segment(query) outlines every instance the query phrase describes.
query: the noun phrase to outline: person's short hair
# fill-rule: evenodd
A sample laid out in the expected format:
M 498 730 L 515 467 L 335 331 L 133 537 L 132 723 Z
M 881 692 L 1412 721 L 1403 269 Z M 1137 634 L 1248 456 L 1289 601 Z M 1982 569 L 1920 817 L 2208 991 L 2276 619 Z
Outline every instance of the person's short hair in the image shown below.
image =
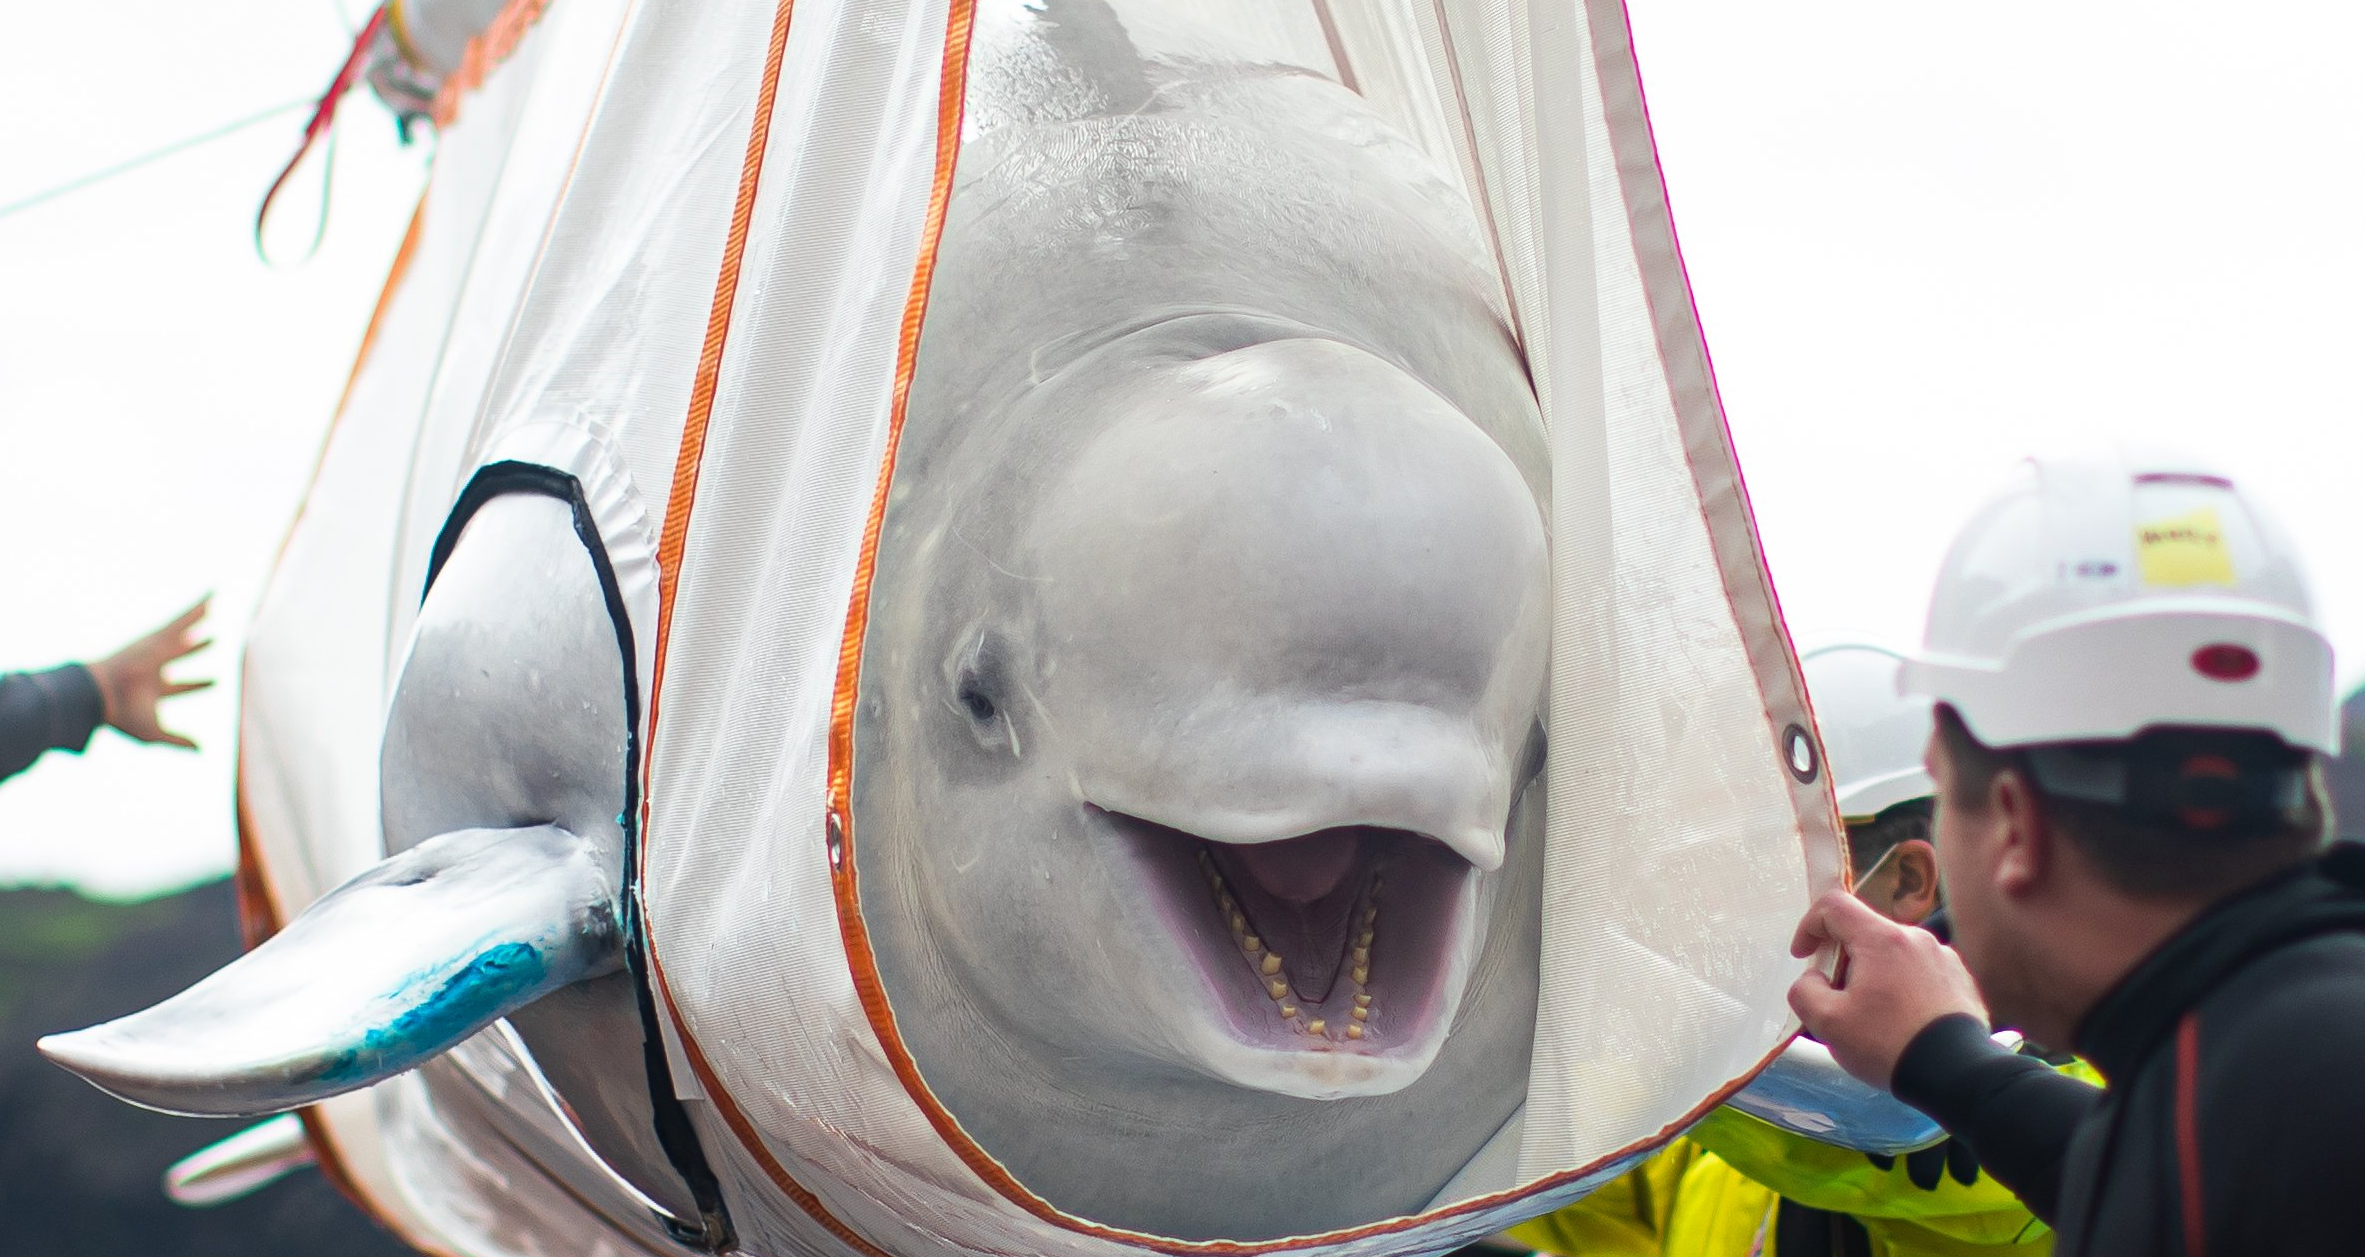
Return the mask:
M 1931 841 L 1933 834 L 1933 801 L 1926 797 L 1895 804 L 1869 819 L 1847 825 L 1847 836 L 1851 864 L 1856 878 L 1862 878 L 1889 852 L 1902 843 L 1913 840 Z
M 2305 859 L 2324 844 L 2328 825 L 2320 762 L 2311 752 L 2289 747 L 2271 734 L 2232 730 L 2161 730 L 2131 741 L 2063 743 L 2031 748 L 1997 749 L 1978 741 L 1951 705 L 1938 705 L 1935 725 L 1952 771 L 1940 805 L 1974 812 L 1983 808 L 1994 779 L 2007 768 L 2017 771 L 2038 795 L 2053 826 L 2120 891 L 2139 896 L 2192 896 L 2228 892 Z M 2226 765 L 2223 782 L 2248 792 L 2193 800 L 2168 797 L 2179 783 L 2173 768 L 2160 772 L 2163 753 L 2174 763 Z M 2122 784 L 2122 803 L 2070 796 L 2046 781 L 2063 777 L 2063 764 L 2088 775 L 2098 769 Z

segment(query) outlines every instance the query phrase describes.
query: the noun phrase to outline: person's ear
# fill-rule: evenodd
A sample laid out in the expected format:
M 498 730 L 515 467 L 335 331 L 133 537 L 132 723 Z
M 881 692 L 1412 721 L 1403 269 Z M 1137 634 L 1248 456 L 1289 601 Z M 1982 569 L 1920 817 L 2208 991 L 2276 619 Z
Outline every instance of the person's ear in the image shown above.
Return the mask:
M 1884 915 L 1903 924 L 1920 924 L 1936 910 L 1939 902 L 1939 879 L 1935 847 L 1925 839 L 1911 839 L 1898 844 L 1887 857 L 1887 862 L 1893 867 L 1886 893 L 1888 901 Z
M 1997 773 L 1990 786 L 1988 802 L 1999 818 L 1998 847 L 1993 865 L 1996 885 L 2005 895 L 2016 898 L 2031 894 L 2043 885 L 2052 870 L 2055 840 L 2041 795 L 2019 770 L 2007 768 Z

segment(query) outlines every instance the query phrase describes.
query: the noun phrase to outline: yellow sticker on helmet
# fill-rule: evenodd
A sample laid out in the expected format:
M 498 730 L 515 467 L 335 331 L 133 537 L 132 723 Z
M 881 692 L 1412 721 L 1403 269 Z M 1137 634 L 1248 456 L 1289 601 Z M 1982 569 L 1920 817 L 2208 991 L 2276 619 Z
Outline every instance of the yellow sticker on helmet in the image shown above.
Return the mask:
M 2215 508 L 2201 508 L 2185 514 L 2140 524 L 2135 529 L 2140 577 L 2146 586 L 2179 587 L 2206 585 L 2234 586 L 2236 579 L 2231 555 Z

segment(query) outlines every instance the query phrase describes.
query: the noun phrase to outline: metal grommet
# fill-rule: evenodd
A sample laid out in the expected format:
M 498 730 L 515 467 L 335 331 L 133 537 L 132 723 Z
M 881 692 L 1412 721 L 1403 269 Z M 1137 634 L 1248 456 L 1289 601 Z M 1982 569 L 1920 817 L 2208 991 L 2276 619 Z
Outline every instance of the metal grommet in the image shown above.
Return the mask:
M 1811 784 L 1817 779 L 1820 768 L 1820 757 L 1813 738 L 1801 724 L 1791 723 L 1782 732 L 1783 759 L 1792 774 L 1799 782 Z
M 833 810 L 827 813 L 825 820 L 825 841 L 828 860 L 833 871 L 843 867 L 845 842 L 844 828 L 841 817 Z

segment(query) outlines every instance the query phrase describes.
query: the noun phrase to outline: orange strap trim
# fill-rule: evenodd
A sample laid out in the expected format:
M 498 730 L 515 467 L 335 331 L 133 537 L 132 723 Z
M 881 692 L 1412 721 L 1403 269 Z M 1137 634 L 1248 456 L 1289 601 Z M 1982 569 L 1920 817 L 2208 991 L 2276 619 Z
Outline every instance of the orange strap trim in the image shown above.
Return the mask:
M 635 877 L 645 876 L 650 838 L 652 769 L 678 583 L 722 360 L 733 311 L 795 0 L 779 0 L 721 263 L 658 540 L 658 610 L 648 708 L 649 746 L 642 759 L 640 866 Z
M 900 327 L 887 436 L 865 526 L 841 646 L 827 746 L 827 794 L 830 868 L 840 928 L 855 992 L 894 1072 L 937 1132 L 970 1170 L 1028 1211 L 1060 1222 L 1063 1218 L 1028 1191 L 963 1131 L 926 1085 L 899 1034 L 879 977 L 861 911 L 852 850 L 851 780 L 855 750 L 853 725 L 879 540 L 908 408 L 910 390 L 959 152 L 966 93 L 966 72 L 974 10 L 973 0 L 951 0 L 941 64 L 934 168 L 916 261 Z
M 427 196 L 423 193 L 414 210 L 367 324 L 352 367 L 332 415 L 332 424 L 345 412 L 396 293 L 411 264 L 422 233 Z M 321 455 L 325 458 L 326 442 Z
M 892 389 L 889 427 L 872 503 L 865 526 L 841 650 L 828 743 L 828 804 L 851 842 L 850 785 L 854 754 L 853 719 L 879 539 L 908 406 L 909 394 L 959 148 L 966 93 L 965 82 L 974 0 L 951 0 L 942 60 L 934 171 L 915 269 L 899 334 L 897 365 Z M 834 864 L 850 882 L 851 859 Z
M 2205 1257 L 2205 1203 L 2198 1124 L 2199 1040 L 2198 1012 L 2188 1012 L 2179 1023 L 2176 1035 L 2175 1130 L 2179 1172 L 2183 1237 L 2185 1257 Z
M 704 1091 L 730 1129 L 751 1152 L 773 1185 L 834 1236 L 868 1257 L 894 1257 L 837 1219 L 817 1196 L 794 1178 L 770 1153 L 756 1127 L 724 1089 L 693 1036 L 684 1031 L 664 971 L 652 947 L 650 951 L 651 971 L 660 997 L 675 1024 L 684 1055 Z
M 233 877 L 243 945 L 250 950 L 283 928 L 284 921 L 275 895 L 271 891 L 245 798 L 243 779 L 243 746 L 239 747 L 235 764 L 233 801 L 237 846 Z M 413 258 L 422 228 L 426 197 L 422 194 L 368 321 L 353 364 L 332 415 L 297 510 L 283 534 L 272 564 L 274 575 L 302 519 L 336 433 L 370 355 L 381 326 Z
M 234 768 L 234 788 L 233 801 L 236 835 L 236 858 L 233 874 L 233 886 L 243 948 L 252 950 L 280 931 L 284 923 L 268 881 L 254 835 L 243 788 L 241 755 L 239 766 Z
M 337 1193 L 366 1215 L 386 1226 L 387 1221 L 358 1187 L 337 1155 L 315 1108 L 309 1105 L 296 1112 L 306 1140 L 314 1154 L 317 1169 Z
M 276 551 L 270 574 L 274 575 L 303 518 L 333 442 L 389 310 L 411 264 L 423 229 L 426 195 L 423 191 L 367 324 L 351 368 L 322 439 L 303 494 Z
M 642 762 L 640 864 L 635 877 L 645 877 L 651 833 L 653 763 L 678 584 L 712 412 L 782 70 L 794 0 L 778 0 L 739 183 L 671 483 L 658 547 L 659 601 L 648 715 L 650 747 Z M 893 1257 L 835 1218 L 821 1201 L 770 1155 L 755 1127 L 722 1086 L 680 1013 L 651 933 L 647 953 L 653 985 L 694 1075 L 730 1130 L 752 1154 L 774 1186 L 835 1237 L 868 1257 Z
M 466 45 L 459 66 L 440 84 L 430 115 L 438 129 L 449 125 L 456 119 L 461 98 L 480 88 L 485 78 L 512 55 L 528 30 L 540 19 L 550 0 L 510 0 L 498 15 Z
M 233 801 L 237 847 L 233 879 L 243 945 L 251 950 L 283 928 L 284 922 L 276 896 L 272 893 L 245 799 L 243 746 L 235 761 Z M 301 521 L 338 429 L 379 332 L 414 255 L 421 234 L 426 200 L 422 194 L 371 314 L 307 482 L 304 496 L 282 537 L 272 565 L 274 575 Z

